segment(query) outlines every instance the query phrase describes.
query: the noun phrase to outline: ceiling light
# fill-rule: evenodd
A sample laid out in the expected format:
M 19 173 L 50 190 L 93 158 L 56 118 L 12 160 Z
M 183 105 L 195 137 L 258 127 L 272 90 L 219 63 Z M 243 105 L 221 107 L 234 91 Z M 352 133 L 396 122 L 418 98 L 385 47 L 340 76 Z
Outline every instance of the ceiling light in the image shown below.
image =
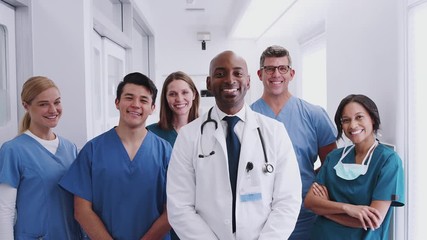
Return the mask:
M 251 0 L 246 10 L 243 15 L 236 23 L 231 33 L 231 38 L 250 39 L 257 39 L 260 37 L 298 0 L 271 0 L 267 1 L 263 0 Z

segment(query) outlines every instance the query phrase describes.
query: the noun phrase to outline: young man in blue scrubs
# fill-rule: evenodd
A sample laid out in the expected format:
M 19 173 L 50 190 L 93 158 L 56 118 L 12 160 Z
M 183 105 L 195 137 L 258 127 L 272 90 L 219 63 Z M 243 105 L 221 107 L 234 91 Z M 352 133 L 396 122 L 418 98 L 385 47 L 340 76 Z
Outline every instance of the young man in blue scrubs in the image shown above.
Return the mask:
M 166 209 L 166 172 L 171 152 L 171 147 L 169 143 L 146 130 L 146 119 L 154 110 L 157 90 L 153 82 L 143 74 L 135 72 L 125 76 L 118 86 L 115 104 L 120 113 L 119 125 L 88 142 L 83 148 L 68 172 L 61 180 L 60 185 L 67 190 L 74 194 L 75 217 L 89 237 L 91 239 L 170 239 L 169 234 L 170 226 L 167 220 Z
M 293 145 L 299 165 L 303 187 L 302 192 L 302 198 L 304 199 L 307 192 L 315 178 L 314 164 L 318 157 L 322 163 L 330 151 L 336 148 L 335 138 L 336 134 L 336 130 L 332 122 L 324 109 L 319 106 L 314 105 L 292 95 L 289 91 L 288 85 L 293 79 L 295 71 L 292 67 L 291 57 L 288 51 L 284 48 L 280 46 L 269 46 L 262 54 L 260 58 L 260 68 L 257 73 L 264 86 L 263 96 L 250 106 L 253 110 L 282 122 L 285 126 Z M 294 231 L 289 239 L 304 240 L 309 239 L 310 230 L 315 219 L 316 215 L 302 206 L 298 220 Z

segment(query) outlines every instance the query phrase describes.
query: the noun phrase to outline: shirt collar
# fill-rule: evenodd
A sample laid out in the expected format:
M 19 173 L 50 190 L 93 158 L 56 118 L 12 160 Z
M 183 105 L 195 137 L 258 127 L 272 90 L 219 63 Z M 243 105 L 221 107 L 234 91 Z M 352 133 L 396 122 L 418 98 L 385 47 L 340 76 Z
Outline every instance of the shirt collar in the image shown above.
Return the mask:
M 239 117 L 241 121 L 245 122 L 246 118 L 246 104 L 245 104 L 240 111 L 233 115 L 229 115 L 223 112 L 219 109 L 217 105 L 215 105 L 216 111 L 218 115 L 218 119 L 222 119 L 221 120 L 226 116 L 235 116 Z

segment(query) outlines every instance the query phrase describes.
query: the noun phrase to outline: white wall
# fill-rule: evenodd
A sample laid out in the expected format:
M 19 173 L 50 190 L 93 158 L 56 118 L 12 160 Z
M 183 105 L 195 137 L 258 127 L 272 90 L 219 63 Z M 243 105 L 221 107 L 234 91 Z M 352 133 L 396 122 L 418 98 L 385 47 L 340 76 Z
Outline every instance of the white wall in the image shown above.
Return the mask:
M 192 29 L 186 29 L 184 30 L 170 26 L 168 28 L 155 26 L 164 26 L 166 23 L 159 23 L 164 18 L 158 18 L 159 22 L 153 23 L 156 41 L 155 44 L 155 66 L 156 78 L 154 79 L 160 92 L 165 78 L 172 72 L 180 70 L 190 75 L 196 83 L 199 91 L 206 88 L 205 80 L 208 73 L 210 60 L 219 53 L 225 50 L 232 50 L 239 54 L 247 60 L 249 70 L 252 82 L 259 83 L 256 73 L 259 52 L 255 51 L 256 47 L 255 41 L 251 40 L 246 40 L 230 41 L 224 31 L 220 29 L 210 29 L 211 35 L 211 40 L 206 42 L 206 50 L 201 50 L 201 42 L 196 39 L 197 31 Z M 212 99 L 202 99 L 201 105 L 202 107 L 201 112 L 213 104 Z M 154 122 L 158 120 L 159 105 L 159 100 L 157 104 L 158 108 L 147 121 Z M 260 88 L 253 84 L 247 96 L 247 101 L 252 102 L 251 93 Z
M 401 16 L 403 9 L 401 0 L 376 0 L 344 1 L 330 0 L 326 18 L 328 97 L 329 116 L 333 116 L 339 101 L 345 96 L 351 93 L 362 93 L 372 97 L 378 105 L 382 119 L 382 140 L 396 145 L 399 152 L 403 151 L 402 133 L 403 125 L 403 49 L 402 45 L 404 35 L 402 29 Z M 81 146 L 86 142 L 85 81 L 88 75 L 88 52 L 87 47 L 92 26 L 90 1 L 79 0 L 67 1 L 46 0 L 38 2 L 32 6 L 33 68 L 33 75 L 45 75 L 56 81 L 61 89 L 65 114 L 56 130 L 60 134 L 66 136 Z M 297 39 L 302 36 L 283 36 L 275 38 L 262 38 L 257 41 L 239 40 L 230 41 L 225 31 L 221 29 L 209 29 L 212 40 L 207 42 L 207 50 L 201 51 L 201 44 L 196 38 L 196 33 L 207 29 L 191 29 L 183 30 L 175 26 L 165 25 L 166 17 L 161 14 L 152 14 L 151 7 L 152 2 L 146 0 L 137 3 L 153 31 L 155 43 L 154 79 L 160 91 L 164 78 L 171 72 L 181 70 L 195 77 L 199 88 L 205 87 L 204 78 L 207 74 L 210 60 L 221 51 L 229 49 L 236 51 L 247 60 L 252 82 L 246 102 L 251 103 L 262 95 L 262 85 L 256 74 L 259 64 L 259 55 L 268 45 L 279 44 L 291 51 L 296 72 L 295 78 L 291 85 L 291 90 L 295 96 L 300 96 L 300 71 L 300 51 Z M 18 93 L 24 80 L 20 79 Z M 155 121 L 158 116 L 152 116 L 150 120 Z
M 328 96 L 328 113 L 332 119 L 336 108 L 342 98 L 351 93 L 362 93 L 368 95 L 378 104 L 383 122 L 382 127 L 383 141 L 399 145 L 397 137 L 400 133 L 395 131 L 397 123 L 403 121 L 397 118 L 396 109 L 403 109 L 402 85 L 402 74 L 399 69 L 402 63 L 398 56 L 398 52 L 402 32 L 399 28 L 399 16 L 398 0 L 381 0 L 372 2 L 367 0 L 357 1 L 345 1 L 329 0 L 326 19 Z M 181 27 L 170 25 L 170 20 L 159 14 L 149 16 L 155 35 L 155 61 L 156 83 L 160 90 L 164 79 L 170 72 L 181 70 L 195 77 L 198 86 L 204 86 L 204 77 L 199 77 L 207 74 L 210 60 L 219 52 L 229 49 L 233 50 L 244 56 L 248 63 L 251 76 L 251 90 L 246 102 L 251 103 L 262 95 L 262 84 L 255 73 L 259 66 L 259 57 L 262 51 L 269 45 L 276 44 L 286 47 L 291 53 L 296 75 L 290 86 L 292 93 L 297 96 L 301 96 L 300 47 L 297 40 L 305 36 L 288 36 L 285 29 L 283 35 L 266 33 L 264 37 L 256 41 L 238 40 L 231 41 L 222 29 L 208 29 L 211 33 L 211 41 L 207 41 L 207 50 L 201 51 L 201 44 L 196 38 L 197 29 L 186 28 L 183 32 Z M 148 12 L 149 4 L 142 6 Z M 156 112 L 150 120 L 156 121 Z M 275 39 L 268 36 L 276 35 Z M 273 27 L 273 31 L 278 31 Z
M 156 52 L 156 63 L 157 81 L 163 82 L 165 76 L 174 71 L 181 70 L 191 75 L 207 75 L 209 70 L 209 64 L 212 58 L 219 53 L 225 50 L 232 50 L 243 56 L 248 62 L 250 74 L 256 76 L 256 72 L 253 65 L 254 61 L 253 61 L 257 56 L 256 52 L 252 50 L 256 47 L 255 41 L 229 41 L 225 34 L 219 30 L 211 31 L 211 40 L 206 43 L 206 50 L 201 50 L 201 42 L 197 41 L 195 32 L 191 31 L 185 32 L 178 30 L 175 32 L 171 29 L 167 31 L 157 31 Z M 203 86 L 205 86 L 204 82 L 203 78 Z
M 32 31 L 33 43 L 33 75 L 43 75 L 48 77 L 55 81 L 60 89 L 63 108 L 63 115 L 61 121 L 54 131 L 76 143 L 79 148 L 87 141 L 86 136 L 86 108 L 85 89 L 86 67 L 91 65 L 87 62 L 85 52 L 85 37 L 84 33 L 92 28 L 87 22 L 86 12 L 91 10 L 87 0 L 60 1 L 54 0 L 44 0 L 32 5 L 32 21 L 33 27 Z M 22 88 L 22 82 L 18 90 L 19 93 Z
M 380 141 L 387 142 L 397 146 L 397 150 L 403 161 L 408 161 L 404 158 L 406 150 L 404 143 L 404 107 L 405 102 L 404 83 L 405 79 L 404 72 L 404 15 L 405 8 L 402 0 L 372 0 L 346 1 L 330 0 L 326 19 L 327 39 L 327 55 L 328 107 L 330 116 L 334 115 L 337 107 L 342 98 L 353 93 L 365 94 L 375 101 L 379 109 L 381 120 L 381 134 Z M 395 227 L 395 239 L 404 239 L 404 216 L 405 208 L 396 208 L 397 221 Z
M 372 98 L 378 106 L 382 122 L 382 136 L 381 140 L 398 145 L 398 150 L 400 150 L 403 133 L 403 86 L 404 78 L 402 74 L 403 64 L 402 52 L 404 48 L 401 39 L 405 36 L 400 26 L 400 20 L 403 9 L 399 7 L 400 0 L 382 0 L 372 1 L 368 0 L 350 1 L 340 1 L 332 0 L 328 9 L 326 22 L 327 36 L 327 55 L 328 105 L 329 113 L 333 116 L 340 100 L 349 94 L 356 93 L 364 94 Z

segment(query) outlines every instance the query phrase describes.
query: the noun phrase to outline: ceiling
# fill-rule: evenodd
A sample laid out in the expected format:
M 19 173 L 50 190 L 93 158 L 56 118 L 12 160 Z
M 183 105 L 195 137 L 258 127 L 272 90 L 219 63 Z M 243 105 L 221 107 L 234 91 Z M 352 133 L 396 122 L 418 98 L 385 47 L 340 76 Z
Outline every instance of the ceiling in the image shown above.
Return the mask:
M 167 22 L 169 28 L 181 29 L 194 32 L 203 31 L 222 30 L 229 34 L 234 27 L 237 21 L 241 18 L 248 6 L 251 0 L 155 0 L 151 0 L 150 4 L 158 18 L 162 18 L 162 22 Z M 324 26 L 327 3 L 328 0 L 295 0 L 295 3 L 273 22 L 269 26 L 262 35 L 273 37 L 279 34 L 286 34 L 300 37 L 305 35 L 305 32 L 309 31 L 322 25 Z M 260 17 L 263 15 L 262 10 L 260 10 Z M 267 8 L 264 14 L 269 14 Z M 267 3 L 269 1 L 263 0 Z
M 249 0 L 171 0 L 151 0 L 150 4 L 155 13 L 159 13 L 161 18 L 165 21 L 169 22 L 172 26 L 178 25 L 185 28 L 197 28 L 202 30 L 204 29 L 209 30 L 209 28 L 223 28 L 229 24 L 230 20 L 229 20 L 232 15 L 232 10 L 235 4 Z

